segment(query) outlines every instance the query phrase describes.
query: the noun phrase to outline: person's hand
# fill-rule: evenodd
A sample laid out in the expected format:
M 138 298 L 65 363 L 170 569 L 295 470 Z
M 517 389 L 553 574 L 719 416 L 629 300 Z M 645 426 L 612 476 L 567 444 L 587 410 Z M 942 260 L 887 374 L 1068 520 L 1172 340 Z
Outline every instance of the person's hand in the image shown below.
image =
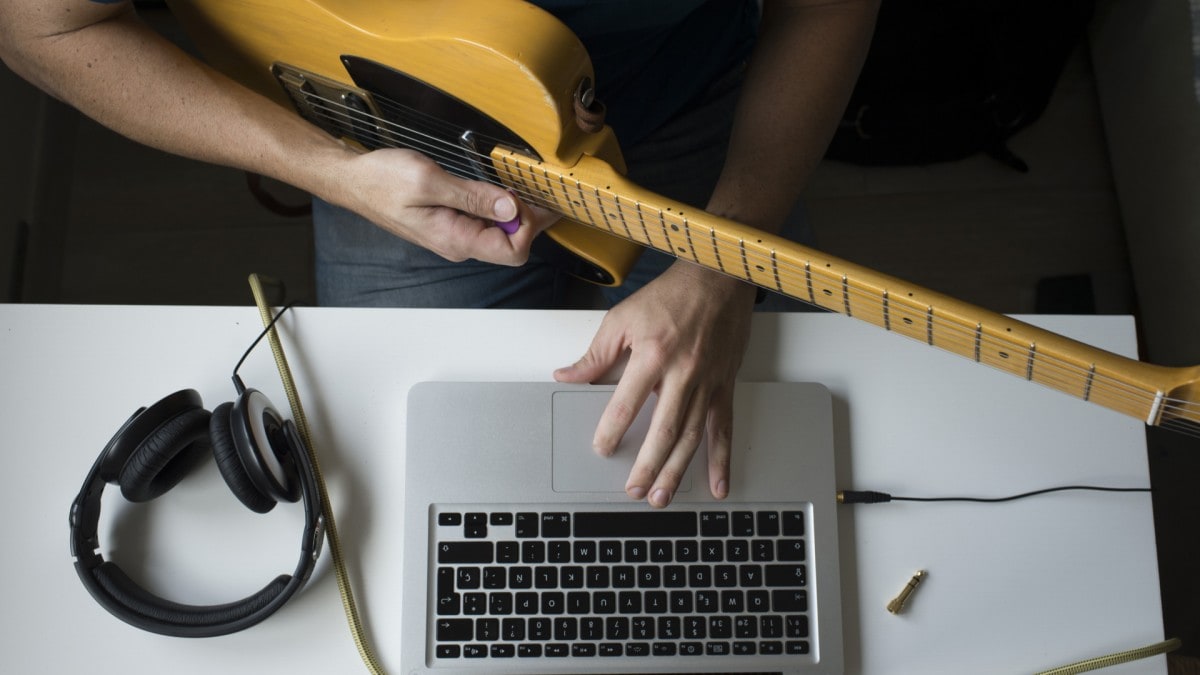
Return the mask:
M 662 508 L 670 503 L 684 473 L 707 429 L 709 486 L 714 498 L 723 499 L 728 493 L 734 383 L 748 340 L 754 293 L 754 287 L 686 262 L 676 262 L 671 268 L 608 312 L 585 354 L 577 363 L 554 372 L 555 380 L 578 383 L 595 381 L 628 356 L 628 361 L 597 428 L 592 445 L 603 456 L 612 454 L 652 391 L 658 394 L 649 429 L 624 489 L 629 496 Z
M 523 203 L 503 187 L 480 181 L 463 179 L 450 174 L 429 158 L 415 151 L 400 149 L 381 149 L 353 157 L 343 175 L 348 191 L 338 202 L 386 230 L 454 262 L 470 259 L 517 267 L 527 261 L 534 238 L 560 218 L 555 213 Z M 496 224 L 517 219 L 521 223 L 511 235 Z

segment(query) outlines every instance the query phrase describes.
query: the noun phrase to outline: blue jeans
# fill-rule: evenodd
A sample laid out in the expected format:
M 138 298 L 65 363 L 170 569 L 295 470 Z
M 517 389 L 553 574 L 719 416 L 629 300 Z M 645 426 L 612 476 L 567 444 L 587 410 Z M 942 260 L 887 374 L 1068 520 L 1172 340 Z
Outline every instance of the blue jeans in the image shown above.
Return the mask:
M 355 214 L 320 200 L 314 200 L 313 213 L 316 259 L 316 279 L 319 305 L 336 306 L 483 308 L 572 308 L 580 297 L 578 282 L 537 255 L 518 268 L 470 260 L 454 264 L 427 250 L 391 234 Z M 716 82 L 703 102 L 693 106 L 633 147 L 623 149 L 631 180 L 642 187 L 684 203 L 704 207 L 722 168 L 741 77 L 739 72 Z M 647 248 L 620 287 L 601 289 L 610 306 L 619 302 L 665 270 L 676 258 Z M 798 203 L 781 234 L 797 242 L 811 243 L 811 233 L 802 204 Z M 759 310 L 784 311 L 811 309 L 808 305 L 770 292 Z

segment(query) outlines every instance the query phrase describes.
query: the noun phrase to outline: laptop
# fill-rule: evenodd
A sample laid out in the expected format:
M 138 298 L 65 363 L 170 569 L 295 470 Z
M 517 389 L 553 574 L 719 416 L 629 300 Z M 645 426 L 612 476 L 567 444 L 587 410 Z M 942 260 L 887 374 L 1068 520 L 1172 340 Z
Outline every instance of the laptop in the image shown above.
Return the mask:
M 591 450 L 592 435 L 614 387 L 536 382 L 420 382 L 408 395 L 401 673 L 688 673 L 717 672 L 842 673 L 844 667 L 831 398 L 828 390 L 818 383 L 737 383 L 730 490 L 726 500 L 715 500 L 708 491 L 706 447 L 701 445 L 669 508 L 655 509 L 624 494 L 627 475 L 650 423 L 651 398 L 612 457 L 600 457 Z

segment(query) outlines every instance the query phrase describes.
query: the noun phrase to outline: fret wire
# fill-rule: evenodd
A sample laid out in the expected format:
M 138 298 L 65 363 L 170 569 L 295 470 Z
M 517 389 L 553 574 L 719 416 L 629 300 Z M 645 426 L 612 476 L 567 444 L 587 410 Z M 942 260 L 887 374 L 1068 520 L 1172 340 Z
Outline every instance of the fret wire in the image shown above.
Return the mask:
M 558 182 L 560 187 L 563 199 L 569 207 L 571 211 L 571 216 L 572 220 L 582 223 L 583 219 L 579 217 L 579 214 L 574 201 L 570 198 L 569 189 L 565 179 L 565 176 L 560 174 Z
M 691 252 L 694 262 L 700 263 L 698 252 L 692 240 L 692 234 L 686 216 L 682 213 L 679 214 L 683 222 L 683 228 L 688 249 Z
M 669 253 L 673 253 L 673 245 L 671 241 L 663 211 L 660 207 L 657 210 L 659 220 L 666 245 L 666 251 Z
M 594 185 L 592 191 L 597 203 L 597 207 L 608 231 L 615 235 L 616 233 L 611 221 L 608 211 L 605 207 L 603 199 L 600 193 L 600 188 Z
M 613 196 L 616 207 L 616 213 L 619 219 L 622 228 L 624 229 L 626 238 L 632 241 L 636 241 L 630 228 L 625 215 L 625 209 L 621 203 L 620 196 L 614 194 Z
M 744 239 L 739 239 L 739 243 L 740 255 L 744 273 L 744 278 L 748 280 L 752 279 L 750 271 Z
M 636 204 L 638 219 L 643 233 L 645 237 L 645 244 L 648 246 L 652 246 L 652 239 L 647 226 L 642 203 L 638 200 Z
M 717 234 L 715 229 L 709 227 L 710 236 L 713 246 L 713 251 L 715 258 L 715 260 L 719 270 L 724 273 L 728 273 L 725 268 L 721 256 L 720 248 L 718 244 Z
M 596 221 L 591 209 L 587 202 L 587 196 L 582 183 L 577 179 L 573 179 L 575 183 L 575 189 L 578 195 L 578 204 L 586 216 L 590 224 L 598 229 L 604 230 Z

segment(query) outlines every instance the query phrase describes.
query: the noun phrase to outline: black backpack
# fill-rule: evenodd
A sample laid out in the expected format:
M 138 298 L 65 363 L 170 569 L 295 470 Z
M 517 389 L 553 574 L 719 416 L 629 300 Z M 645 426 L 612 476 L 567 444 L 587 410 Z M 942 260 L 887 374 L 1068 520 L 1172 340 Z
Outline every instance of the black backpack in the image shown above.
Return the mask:
M 1029 168 L 1006 147 L 1008 138 L 1040 117 L 1072 52 L 1081 41 L 1094 9 L 1094 0 L 883 0 L 869 54 L 841 123 L 826 153 L 827 158 L 867 165 L 903 165 L 953 161 L 983 151 L 1023 172 Z

